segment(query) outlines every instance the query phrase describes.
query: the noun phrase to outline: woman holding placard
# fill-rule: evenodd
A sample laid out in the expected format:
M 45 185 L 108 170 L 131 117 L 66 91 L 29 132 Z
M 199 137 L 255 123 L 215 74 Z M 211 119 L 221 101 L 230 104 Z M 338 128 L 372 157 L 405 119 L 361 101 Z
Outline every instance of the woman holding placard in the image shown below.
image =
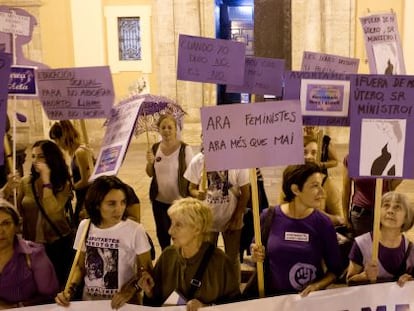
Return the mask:
M 266 246 L 260 246 L 256 244 L 251 245 L 252 260 L 257 261 L 264 261 L 266 257 L 265 274 L 266 295 L 272 295 L 294 293 L 299 293 L 303 296 L 307 296 L 310 292 L 326 288 L 343 272 L 335 230 L 330 219 L 318 209 L 324 197 L 324 191 L 322 187 L 323 176 L 320 166 L 314 163 L 308 163 L 304 165 L 293 165 L 286 168 L 283 173 L 283 190 L 285 194 L 285 204 L 264 210 L 261 216 L 262 224 L 270 225 Z
M 95 179 L 88 190 L 85 200 L 85 206 L 90 217 L 90 222 L 86 219 L 80 223 L 76 236 L 74 247 L 78 249 L 79 259 L 74 265 L 73 271 L 65 289 L 56 296 L 55 300 L 59 305 L 68 306 L 79 285 L 84 279 L 84 286 L 82 300 L 100 300 L 111 299 L 111 307 L 117 309 L 127 302 L 137 302 L 139 288 L 136 285 L 140 269 L 152 271 L 152 264 L 150 254 L 151 247 L 148 240 L 143 226 L 127 218 L 126 208 L 131 203 L 127 185 L 114 176 L 102 176 Z
M 372 233 L 369 232 L 355 238 L 354 244 L 349 255 L 350 261 L 348 269 L 347 278 L 348 284 L 357 284 L 390 281 L 397 280 L 399 285 L 403 286 L 405 282 L 413 279 L 412 274 L 414 271 L 414 250 L 411 243 L 403 233 L 407 231 L 413 226 L 414 220 L 414 211 L 408 200 L 407 196 L 401 193 L 395 192 L 388 192 L 383 195 L 381 204 L 380 229 L 380 236 L 377 262 L 372 260 Z

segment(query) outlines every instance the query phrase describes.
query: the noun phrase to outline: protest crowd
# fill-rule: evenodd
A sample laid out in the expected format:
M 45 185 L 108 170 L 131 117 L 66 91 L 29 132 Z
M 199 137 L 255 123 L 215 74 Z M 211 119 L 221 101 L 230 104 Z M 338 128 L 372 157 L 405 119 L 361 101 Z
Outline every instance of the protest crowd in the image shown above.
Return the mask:
M 391 282 L 402 288 L 414 279 L 414 250 L 408 234 L 414 224 L 414 206 L 401 184 L 408 179 L 413 179 L 412 165 L 403 160 L 412 146 L 405 142 L 412 122 L 403 118 L 401 110 L 391 119 L 384 108 L 370 121 L 370 111 L 364 109 L 365 99 L 351 91 L 356 87 L 377 88 L 376 83 L 359 78 L 353 62 L 337 81 L 331 68 L 313 81 L 301 81 L 301 73 L 285 72 L 283 60 L 272 63 L 284 75 L 272 101 L 247 105 L 220 105 L 201 110 L 202 136 L 197 138 L 198 145 L 186 142 L 186 114 L 176 102 L 157 95 L 141 94 L 131 96 L 112 106 L 115 91 L 103 81 L 111 75 L 108 68 L 61 70 L 53 73 L 39 67 L 38 85 L 44 98 L 39 97 L 50 123 L 42 138 L 32 142 L 17 156 L 10 150 L 14 139 L 9 120 L 17 117 L 15 111 L 4 109 L 4 134 L 3 163 L 0 168 L 0 310 L 50 304 L 69 308 L 72 302 L 105 300 L 111 309 L 121 309 L 129 304 L 156 307 L 180 305 L 191 311 L 222 304 L 245 302 L 266 297 L 296 295 L 302 302 L 320 291 Z M 145 191 L 139 191 L 119 173 L 134 134 L 146 137 L 146 143 L 140 145 L 143 162 L 138 163 L 140 170 L 134 183 L 149 183 Z M 74 76 L 66 90 L 84 109 L 57 109 L 60 91 L 51 91 L 55 77 Z M 214 76 L 197 81 L 199 72 L 177 73 L 177 80 L 217 83 L 222 78 L 234 93 L 240 86 L 224 71 L 216 71 Z M 92 116 L 104 120 L 102 141 L 91 149 L 82 122 Z M 214 50 L 217 40 L 183 35 L 179 47 L 183 50 Z M 373 79 L 385 80 L 379 87 L 392 90 L 398 84 L 394 77 L 396 68 L 389 59 Z M 330 122 L 343 122 L 351 130 L 349 144 L 339 146 Z M 279 184 L 269 186 L 266 167 L 280 167 L 281 177 L 272 176 Z M 300 107 L 298 90 L 308 82 L 305 107 Z M 98 109 L 88 102 L 95 84 L 100 87 L 94 96 L 102 106 Z M 347 86 L 349 102 L 338 115 L 336 106 L 344 98 Z M 246 61 L 246 66 L 271 64 L 259 59 Z M 11 60 L 7 53 L 0 52 L 0 60 L 11 67 Z M 401 105 L 412 95 L 408 89 L 398 100 Z M 232 67 L 230 57 L 215 66 Z M 216 54 L 232 49 L 222 44 Z M 308 62 L 306 71 L 321 65 Z M 339 83 L 323 90 L 331 79 Z M 150 223 L 142 214 L 152 211 Z M 148 228 L 155 223 L 155 234 L 149 234 Z M 359 105 L 357 114 L 351 104 Z M 322 78 L 321 86 L 312 85 Z M 53 92 L 56 102 L 48 98 Z M 82 89 L 91 93 L 80 95 Z M 312 104 L 317 114 L 312 115 Z

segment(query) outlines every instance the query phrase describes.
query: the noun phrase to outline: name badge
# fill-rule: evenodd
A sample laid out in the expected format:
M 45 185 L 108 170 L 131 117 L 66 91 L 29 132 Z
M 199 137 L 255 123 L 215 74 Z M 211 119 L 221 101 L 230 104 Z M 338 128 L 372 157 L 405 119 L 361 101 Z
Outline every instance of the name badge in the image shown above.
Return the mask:
M 309 242 L 309 234 L 305 233 L 287 232 L 285 232 L 285 240 L 288 241 L 296 241 L 305 242 Z

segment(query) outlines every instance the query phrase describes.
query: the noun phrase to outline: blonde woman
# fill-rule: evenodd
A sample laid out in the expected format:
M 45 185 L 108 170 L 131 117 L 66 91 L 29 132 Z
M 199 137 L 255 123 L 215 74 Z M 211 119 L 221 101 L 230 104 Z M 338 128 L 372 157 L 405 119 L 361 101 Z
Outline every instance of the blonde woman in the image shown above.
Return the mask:
M 199 200 L 191 198 L 185 198 L 176 201 L 169 209 L 168 214 L 171 219 L 171 226 L 169 230 L 174 245 L 165 249 L 157 261 L 152 274 L 144 271 L 138 284 L 145 292 L 144 303 L 148 305 L 161 306 L 169 297 L 175 293 L 185 301 L 188 310 L 195 310 L 207 305 L 230 302 L 238 298 L 240 294 L 238 279 L 234 266 L 226 255 L 219 249 L 207 242 L 212 218 L 211 210 Z M 197 270 L 207 256 L 206 264 L 202 270 L 199 278 L 195 277 Z M 194 279 L 196 279 L 199 287 L 193 289 Z

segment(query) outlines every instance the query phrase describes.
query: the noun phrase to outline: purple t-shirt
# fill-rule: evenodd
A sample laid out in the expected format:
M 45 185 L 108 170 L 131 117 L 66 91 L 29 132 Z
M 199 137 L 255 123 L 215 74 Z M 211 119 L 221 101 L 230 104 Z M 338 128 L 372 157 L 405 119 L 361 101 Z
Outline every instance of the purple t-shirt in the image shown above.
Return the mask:
M 390 248 L 386 247 L 379 243 L 378 253 L 378 257 L 379 261 L 387 272 L 392 275 L 399 275 L 405 255 L 406 245 L 405 240 L 403 237 L 399 246 L 395 248 Z M 349 254 L 349 259 L 359 265 L 364 267 L 364 260 L 362 252 L 356 241 L 355 241 L 353 245 Z M 383 276 L 379 274 L 379 278 L 383 278 Z M 371 235 L 372 240 L 372 233 L 366 233 Z
M 328 271 L 332 272 L 339 276 L 342 272 L 340 253 L 335 230 L 329 218 L 319 211 L 315 210 L 308 216 L 302 219 L 294 219 L 287 216 L 282 212 L 278 205 L 275 209 L 275 214 L 269 235 L 267 250 L 267 255 L 269 259 L 269 266 L 270 270 L 268 284 L 268 289 L 271 294 L 277 294 L 298 292 L 302 290 L 313 281 L 317 279 L 321 279 L 325 274 L 322 267 L 322 260 L 326 265 Z M 260 217 L 263 225 L 267 211 L 266 209 Z
M 0 299 L 9 303 L 16 303 L 31 300 L 34 304 L 39 303 L 51 302 L 53 298 L 57 293 L 58 289 L 58 283 L 53 266 L 47 256 L 43 246 L 40 244 L 16 238 L 14 246 L 14 253 L 11 259 L 5 266 L 0 276 Z M 28 253 L 30 260 L 29 264 L 26 256 Z

